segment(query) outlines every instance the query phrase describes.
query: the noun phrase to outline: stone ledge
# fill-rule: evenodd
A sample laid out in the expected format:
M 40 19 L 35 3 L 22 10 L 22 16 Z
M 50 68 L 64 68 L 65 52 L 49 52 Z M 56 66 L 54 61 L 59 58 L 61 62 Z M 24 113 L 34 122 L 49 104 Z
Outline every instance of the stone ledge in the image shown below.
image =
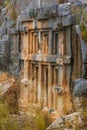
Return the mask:
M 56 55 L 49 55 L 39 54 L 41 55 L 37 54 L 30 54 L 27 56 L 27 60 L 36 61 L 43 62 L 41 61 L 48 62 L 54 62 L 59 65 L 68 64 L 72 63 L 71 62 L 71 56 L 67 56 L 65 55 L 60 57 Z M 23 54 L 20 54 L 20 59 L 25 60 L 26 60 L 26 59 Z

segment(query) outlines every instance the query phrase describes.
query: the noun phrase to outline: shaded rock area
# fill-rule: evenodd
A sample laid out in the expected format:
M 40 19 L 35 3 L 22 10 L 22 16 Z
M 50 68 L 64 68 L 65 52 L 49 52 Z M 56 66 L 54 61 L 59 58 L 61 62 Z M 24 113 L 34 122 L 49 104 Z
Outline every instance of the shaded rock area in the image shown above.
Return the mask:
M 13 84 L 14 82 L 15 81 L 13 77 L 7 76 L 9 75 L 4 73 L 0 75 L 0 96 L 3 96 Z
M 76 104 L 74 104 L 77 110 L 77 111 L 69 115 L 62 116 L 62 117 L 55 120 L 46 130 L 77 130 L 78 129 L 83 130 L 87 130 L 87 98 L 79 97 L 81 98 L 76 98 L 74 103 Z
M 20 87 L 19 83 L 20 85 L 19 81 L 15 80 L 14 82 L 10 87 L 4 94 L 3 97 L 7 103 L 8 105 L 8 107 L 10 111 L 10 113 L 15 113 L 15 114 L 19 113 L 19 103 L 20 91 Z
M 62 130 L 75 130 L 75 129 L 80 127 L 82 122 L 82 119 L 80 118 L 82 118 L 79 112 L 77 112 L 70 114 L 71 115 L 64 116 L 60 118 L 59 118 L 53 123 L 51 123 L 53 124 L 46 129 L 48 130 L 59 130 L 57 129 Z
M 73 106 L 75 107 L 75 111 L 77 112 L 72 113 L 69 115 L 62 116 L 62 117 L 55 120 L 47 129 L 48 130 L 76 130 L 78 129 L 83 130 L 87 130 L 87 81 L 84 79 L 79 79 L 75 81 L 75 83 L 73 93 L 75 97 L 73 97 L 74 101 L 73 99 Z
M 82 97 L 87 97 L 87 81 L 86 80 L 81 78 L 81 79 L 76 80 L 75 83 L 73 94 L 78 97 L 84 96 Z
M 20 94 L 20 90 L 19 85 L 20 84 L 18 80 L 13 77 L 13 76 L 6 73 L 4 73 L 0 75 L 0 97 L 2 97 L 8 105 L 10 112 L 11 113 L 18 113 L 19 106 L 18 103 L 19 98 Z

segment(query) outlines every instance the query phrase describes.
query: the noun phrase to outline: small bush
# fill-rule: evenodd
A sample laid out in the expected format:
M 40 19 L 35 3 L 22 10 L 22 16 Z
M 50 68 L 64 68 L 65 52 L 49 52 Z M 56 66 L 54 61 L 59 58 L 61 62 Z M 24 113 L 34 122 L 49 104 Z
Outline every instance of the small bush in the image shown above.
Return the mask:
M 81 34 L 82 38 L 86 43 L 87 41 L 87 31 L 85 27 L 83 26 L 81 26 Z
M 16 121 L 12 120 L 9 113 L 10 113 L 6 103 L 5 102 L 5 101 L 0 98 L 0 130 L 18 130 L 18 125 Z
M 42 114 L 38 114 L 37 117 L 36 121 L 37 127 L 38 130 L 45 130 L 46 129 L 45 124 L 45 120 Z

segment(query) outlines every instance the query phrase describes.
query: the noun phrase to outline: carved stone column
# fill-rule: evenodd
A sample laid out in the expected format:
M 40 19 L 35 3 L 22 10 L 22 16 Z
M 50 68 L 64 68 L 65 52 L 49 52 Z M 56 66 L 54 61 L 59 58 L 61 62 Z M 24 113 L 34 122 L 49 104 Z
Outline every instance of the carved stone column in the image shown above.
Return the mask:
M 41 64 L 39 62 L 39 66 L 38 77 L 38 102 L 40 106 L 41 103 Z

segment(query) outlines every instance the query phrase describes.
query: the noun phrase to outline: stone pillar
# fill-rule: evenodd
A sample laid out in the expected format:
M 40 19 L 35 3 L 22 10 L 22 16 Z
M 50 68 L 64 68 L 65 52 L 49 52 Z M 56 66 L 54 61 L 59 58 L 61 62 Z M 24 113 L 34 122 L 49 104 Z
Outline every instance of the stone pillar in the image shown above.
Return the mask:
M 35 46 L 36 48 L 35 41 L 35 36 L 33 32 L 32 34 L 32 41 L 33 39 L 32 43 L 33 49 L 33 54 L 35 54 Z
M 60 116 L 62 112 L 63 114 L 64 105 L 63 94 L 62 94 L 58 92 L 57 106 L 57 110 L 59 114 Z M 63 66 L 58 66 L 58 85 L 62 91 L 63 88 Z
M 24 36 L 24 42 L 23 40 L 24 48 L 24 80 L 28 80 L 29 72 L 28 73 L 29 69 L 28 71 L 29 67 L 28 54 L 29 49 L 28 40 L 28 33 L 25 33 Z
M 34 83 L 33 87 L 33 91 L 34 97 L 33 95 L 34 101 L 35 104 L 36 102 L 36 93 L 37 89 L 36 82 L 36 68 L 34 64 L 33 72 L 34 70 L 33 74 L 34 72 L 34 76 L 33 79 L 34 77 L 33 81 Z
M 38 77 L 38 104 L 41 105 L 41 64 L 39 62 L 39 66 Z
M 58 44 L 58 54 L 57 52 L 58 56 L 62 57 L 60 56 L 63 56 L 63 47 L 64 49 L 63 45 L 64 47 L 64 42 L 67 42 L 65 41 L 64 40 L 64 35 L 62 31 L 60 31 L 58 35 L 60 35 L 57 37 L 59 37 L 58 41 L 59 39 Z
M 38 53 L 39 48 L 39 44 L 38 35 L 35 35 L 35 39 L 36 47 L 36 53 Z
M 30 54 L 32 54 L 32 32 L 30 32 L 30 38 L 29 42 L 30 48 Z
M 30 54 L 30 31 L 28 31 L 28 40 L 29 38 L 28 43 L 28 54 Z
M 36 80 L 35 93 L 35 103 L 38 103 L 38 75 L 39 77 L 38 70 L 39 70 L 37 66 L 36 68 Z
M 50 109 L 52 104 L 51 103 L 51 99 L 52 87 L 52 83 L 51 85 L 52 79 L 52 72 L 51 68 L 52 70 L 51 65 L 49 65 L 48 68 L 48 78 L 49 76 L 48 83 L 48 106 Z
M 46 47 L 44 43 L 46 42 L 45 39 L 43 32 L 42 35 L 42 54 L 45 54 L 45 47 Z
M 29 66 L 28 68 L 29 64 L 28 60 L 25 60 L 24 63 L 24 79 L 27 80 L 28 80 L 28 74 L 29 76 L 28 71 Z
M 54 109 L 57 110 L 58 102 L 59 93 L 58 90 L 59 87 L 58 82 L 58 68 L 54 67 Z
M 23 50 L 24 58 L 24 76 L 22 80 L 21 81 L 21 97 L 22 99 L 21 104 L 23 108 L 22 109 L 26 110 L 26 109 L 28 106 L 28 100 L 29 92 L 28 94 L 29 90 L 29 86 L 28 88 L 29 84 L 29 62 L 27 57 L 28 55 L 28 48 L 29 50 L 28 45 L 28 33 L 24 33 L 23 43 L 23 47 L 24 51 Z
M 41 42 L 42 44 L 41 32 L 38 33 L 39 43 L 39 53 L 41 53 L 42 47 Z
M 50 56 L 52 53 L 52 31 L 49 31 L 49 47 L 48 50 L 49 48 L 48 53 Z
M 67 39 L 66 44 L 66 50 L 67 48 L 66 52 L 67 54 L 65 55 L 71 56 L 71 29 L 72 28 L 68 27 L 66 29 L 66 41 Z
M 29 100 L 31 104 L 32 102 L 32 64 L 30 62 L 30 87 L 29 85 L 30 89 L 29 87 L 30 91 L 30 93 Z
M 48 68 L 44 67 L 44 107 L 47 107 L 48 105 L 48 76 L 47 71 L 48 73 Z
M 28 96 L 29 96 L 29 88 L 28 85 L 29 85 L 29 80 L 28 80 L 28 76 L 30 76 L 28 75 L 28 71 L 29 71 L 29 61 L 27 60 L 24 61 L 24 78 L 21 80 L 21 92 L 20 92 L 20 107 L 22 109 L 22 111 L 26 111 L 26 109 L 28 107 Z M 22 108 L 21 107 L 22 107 Z

